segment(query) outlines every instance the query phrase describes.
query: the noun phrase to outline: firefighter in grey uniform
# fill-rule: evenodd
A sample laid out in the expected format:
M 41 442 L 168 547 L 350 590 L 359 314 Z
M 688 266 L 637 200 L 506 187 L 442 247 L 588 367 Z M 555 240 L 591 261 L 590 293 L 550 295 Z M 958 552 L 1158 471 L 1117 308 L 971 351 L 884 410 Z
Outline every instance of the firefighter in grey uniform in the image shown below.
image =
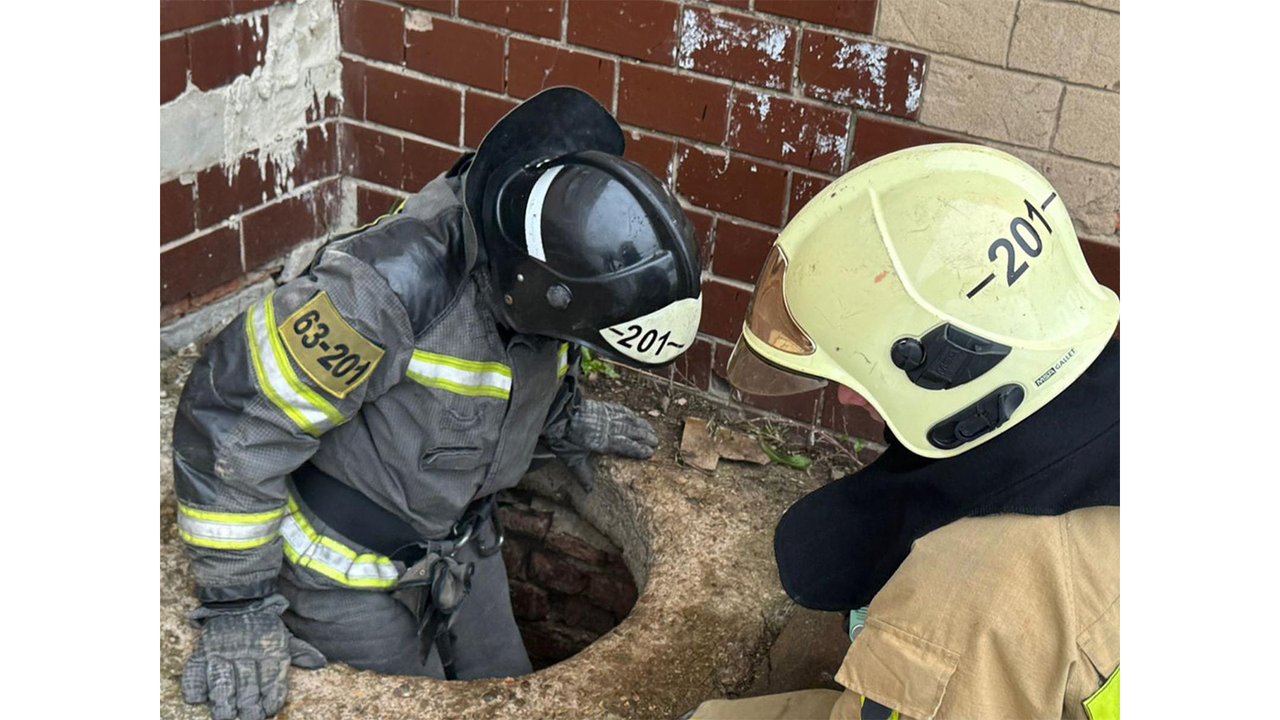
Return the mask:
M 593 452 L 648 458 L 658 441 L 649 424 L 621 405 L 580 399 L 575 376 L 579 345 L 639 367 L 664 366 L 689 347 L 697 330 L 701 304 L 697 252 L 690 224 L 671 193 L 641 167 L 622 159 L 623 133 L 608 112 L 580 90 L 554 87 L 518 106 L 493 128 L 478 150 L 372 225 L 324 246 L 309 273 L 280 287 L 241 315 L 209 345 L 184 388 L 173 434 L 180 533 L 188 549 L 201 605 L 191 616 L 202 632 L 182 679 L 184 697 L 191 703 L 211 703 L 214 718 L 263 718 L 284 704 L 288 666 L 320 667 L 329 659 L 380 672 L 462 679 L 518 675 L 532 670 L 512 615 L 494 508 L 495 492 L 516 485 L 540 447 L 564 460 L 580 483 L 591 486 Z

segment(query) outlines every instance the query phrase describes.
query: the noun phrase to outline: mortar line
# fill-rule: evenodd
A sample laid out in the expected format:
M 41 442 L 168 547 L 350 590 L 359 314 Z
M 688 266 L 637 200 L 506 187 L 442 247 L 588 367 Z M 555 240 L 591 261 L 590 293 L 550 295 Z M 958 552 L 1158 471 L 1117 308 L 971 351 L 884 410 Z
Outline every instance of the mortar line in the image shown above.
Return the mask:
M 240 224 L 240 220 L 246 215 L 277 204 L 285 200 L 293 199 L 323 183 L 336 179 L 340 179 L 344 176 L 339 173 L 314 180 L 269 200 L 241 211 L 213 225 L 197 229 L 192 232 L 161 245 L 159 250 L 163 253 L 189 243 L 201 236 L 230 226 L 234 224 Z
M 197 25 L 160 34 L 158 38 L 162 41 L 216 27 L 245 21 L 245 18 L 249 18 L 260 14 L 267 15 L 273 7 L 266 7 L 255 10 L 247 11 Z M 335 6 L 335 20 L 339 17 Z

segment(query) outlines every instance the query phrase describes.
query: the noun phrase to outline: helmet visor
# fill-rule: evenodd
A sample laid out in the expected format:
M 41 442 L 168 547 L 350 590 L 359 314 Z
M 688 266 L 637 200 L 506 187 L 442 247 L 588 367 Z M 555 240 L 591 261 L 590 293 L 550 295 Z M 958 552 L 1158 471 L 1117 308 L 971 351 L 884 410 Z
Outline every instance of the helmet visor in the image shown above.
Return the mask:
M 829 382 L 825 379 L 811 376 L 784 369 L 770 363 L 754 351 L 744 338 L 740 338 L 734 347 L 727 365 L 727 379 L 736 389 L 749 394 L 765 396 L 775 396 L 797 394 L 824 387 Z

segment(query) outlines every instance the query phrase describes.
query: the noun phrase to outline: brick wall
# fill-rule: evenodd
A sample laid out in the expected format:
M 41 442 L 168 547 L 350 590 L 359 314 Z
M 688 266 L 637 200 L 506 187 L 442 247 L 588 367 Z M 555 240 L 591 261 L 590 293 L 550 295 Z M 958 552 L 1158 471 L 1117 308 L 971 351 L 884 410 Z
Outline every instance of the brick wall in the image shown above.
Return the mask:
M 620 549 L 576 513 L 572 507 L 520 488 L 500 493 L 498 517 L 507 532 L 502 551 L 509 578 L 513 611 L 535 670 L 548 666 L 576 654 L 621 622 L 631 611 L 638 597 L 636 585 L 624 563 Z
M 305 253 L 295 250 L 330 233 L 341 225 L 342 195 L 338 149 L 341 84 L 337 14 L 332 2 L 278 3 L 260 0 L 160 1 L 161 234 L 161 323 L 168 323 L 232 297 L 237 312 L 249 296 L 258 297 L 279 281 L 296 275 L 305 264 Z
M 704 274 L 704 315 L 698 342 L 670 371 L 675 380 L 714 394 L 728 392 L 720 377 L 765 253 L 777 231 L 824 185 L 861 163 L 905 146 L 951 140 L 979 142 L 1014 153 L 1045 173 L 1071 208 L 1089 260 L 1102 282 L 1119 289 L 1118 1 L 934 0 L 402 0 L 337 0 L 341 42 L 341 102 L 332 143 L 350 222 L 371 220 L 478 144 L 488 127 L 520 100 L 557 83 L 578 85 L 615 113 L 627 133 L 627 154 L 673 185 L 698 229 Z M 199 276 L 194 284 L 171 273 L 178 298 L 188 304 L 291 240 L 267 241 L 266 252 L 246 253 L 237 268 L 232 249 L 252 242 L 224 231 L 207 239 L 209 266 L 194 269 L 197 250 L 171 260 Z M 839 406 L 831 389 L 787 398 L 742 398 L 758 407 L 861 437 L 879 438 L 879 430 L 861 410 Z M 178 184 L 162 204 L 189 202 L 188 185 Z M 221 34 L 237 33 L 242 54 L 258 37 L 218 25 Z M 185 33 L 195 83 L 196 35 Z M 319 107 L 321 126 L 332 127 L 331 103 Z M 219 3 L 234 12 L 263 3 Z M 162 291 L 162 303 L 175 302 L 175 290 Z

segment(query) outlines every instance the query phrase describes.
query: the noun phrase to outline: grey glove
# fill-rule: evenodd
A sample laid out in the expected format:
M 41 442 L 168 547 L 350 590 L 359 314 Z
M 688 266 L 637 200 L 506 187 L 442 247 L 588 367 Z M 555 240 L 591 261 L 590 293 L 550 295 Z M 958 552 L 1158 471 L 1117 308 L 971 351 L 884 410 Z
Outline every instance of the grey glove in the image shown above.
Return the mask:
M 261 720 L 280 711 L 286 699 L 288 669 L 291 663 L 310 670 L 326 665 L 325 657 L 311 645 L 291 635 L 279 616 L 287 606 L 285 598 L 277 593 L 246 606 L 237 608 L 200 607 L 191 614 L 191 621 L 203 628 L 196 648 L 184 670 L 182 681 L 184 700 L 190 704 L 211 703 L 213 720 Z
M 588 453 L 610 454 L 640 459 L 650 458 L 658 444 L 658 437 L 650 423 L 628 408 L 617 403 L 589 400 L 584 400 L 567 425 L 564 440 L 583 451 L 565 456 L 565 461 L 580 485 L 589 492 L 594 486 L 594 472 L 588 460 Z

